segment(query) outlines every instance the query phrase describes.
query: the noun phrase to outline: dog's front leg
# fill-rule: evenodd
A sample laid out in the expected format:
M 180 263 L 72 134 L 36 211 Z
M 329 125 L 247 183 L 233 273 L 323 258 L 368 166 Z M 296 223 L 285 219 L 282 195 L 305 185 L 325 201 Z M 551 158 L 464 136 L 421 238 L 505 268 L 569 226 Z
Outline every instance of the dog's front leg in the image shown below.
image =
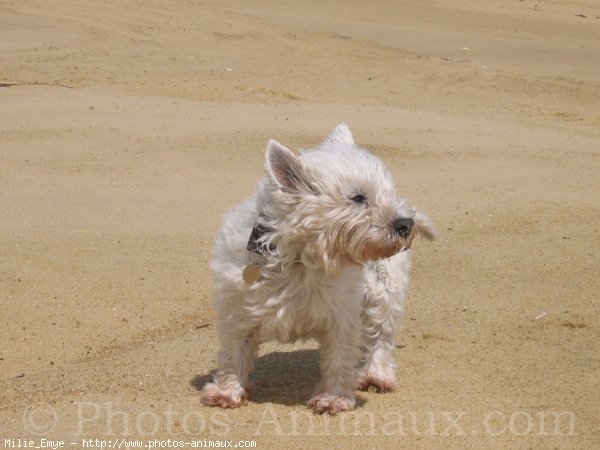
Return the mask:
M 368 297 L 363 312 L 363 325 L 364 333 L 362 347 L 363 347 L 362 366 L 359 373 L 358 389 L 366 390 L 372 387 L 378 392 L 391 392 L 397 390 L 396 373 L 396 362 L 394 357 L 395 339 L 402 309 L 399 301 L 396 308 L 392 307 L 391 300 L 397 297 L 382 290 L 381 298 L 374 296 Z
M 235 408 L 247 404 L 250 394 L 248 383 L 249 376 L 253 369 L 258 347 L 258 342 L 254 332 L 228 334 L 227 332 L 219 333 L 221 338 L 221 345 L 218 355 L 218 368 L 213 381 L 206 384 L 201 392 L 201 401 L 205 404 L 211 406 L 218 406 L 228 408 Z
M 410 254 L 403 253 L 391 258 L 368 265 L 367 282 L 362 312 L 363 336 L 363 352 L 362 365 L 359 375 L 358 389 L 365 390 L 372 386 L 377 392 L 390 392 L 397 389 L 396 372 L 396 363 L 394 355 L 396 337 L 404 308 L 404 301 L 405 293 L 408 283 L 408 274 L 410 267 Z
M 395 335 L 392 333 L 385 333 L 380 329 L 374 342 L 370 343 L 366 346 L 366 360 L 360 370 L 359 375 L 358 388 L 361 390 L 368 390 L 371 386 L 378 392 L 392 392 L 397 389 L 396 374 L 396 365 L 394 355 L 395 346 L 394 341 Z
M 357 368 L 360 356 L 359 347 L 360 338 L 357 332 L 360 328 L 358 323 L 348 320 L 341 322 L 339 315 L 333 326 L 322 335 L 320 341 L 320 354 L 321 380 L 314 395 L 307 404 L 319 414 L 326 413 L 333 414 L 354 409 L 355 399 L 353 392 L 357 378 Z

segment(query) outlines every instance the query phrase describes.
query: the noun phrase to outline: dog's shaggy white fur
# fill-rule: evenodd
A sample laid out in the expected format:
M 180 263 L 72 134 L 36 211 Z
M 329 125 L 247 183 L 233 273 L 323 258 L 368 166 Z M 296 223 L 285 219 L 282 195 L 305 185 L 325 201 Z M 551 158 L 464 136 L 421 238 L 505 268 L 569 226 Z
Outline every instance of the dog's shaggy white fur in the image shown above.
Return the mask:
M 340 124 L 318 148 L 295 156 L 291 151 L 271 139 L 267 146 L 266 163 L 267 178 L 261 182 L 255 195 L 225 216 L 224 224 L 217 237 L 211 262 L 218 333 L 221 345 L 218 355 L 218 368 L 213 381 L 206 384 L 201 393 L 202 402 L 210 406 L 237 407 L 246 403 L 250 393 L 248 383 L 259 344 L 268 340 L 291 342 L 299 339 L 314 338 L 320 343 L 321 380 L 308 404 L 317 412 L 333 414 L 353 408 L 355 404 L 354 389 L 372 386 L 380 392 L 396 389 L 394 350 L 394 340 L 403 306 L 411 261 L 409 246 L 417 233 L 431 239 L 435 230 L 430 219 L 397 194 L 392 177 L 378 158 L 355 145 L 351 132 L 345 124 Z M 243 280 L 243 270 L 253 262 L 260 267 L 259 279 L 248 282 Z

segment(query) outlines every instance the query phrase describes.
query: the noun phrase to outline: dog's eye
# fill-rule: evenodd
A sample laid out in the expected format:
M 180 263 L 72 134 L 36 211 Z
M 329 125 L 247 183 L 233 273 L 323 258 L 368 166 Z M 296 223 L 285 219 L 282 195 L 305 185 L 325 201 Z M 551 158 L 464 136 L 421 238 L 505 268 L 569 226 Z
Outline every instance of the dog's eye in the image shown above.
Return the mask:
M 358 194 L 351 197 L 351 201 L 357 204 L 363 204 L 367 202 L 367 198 L 363 195 L 362 194 Z

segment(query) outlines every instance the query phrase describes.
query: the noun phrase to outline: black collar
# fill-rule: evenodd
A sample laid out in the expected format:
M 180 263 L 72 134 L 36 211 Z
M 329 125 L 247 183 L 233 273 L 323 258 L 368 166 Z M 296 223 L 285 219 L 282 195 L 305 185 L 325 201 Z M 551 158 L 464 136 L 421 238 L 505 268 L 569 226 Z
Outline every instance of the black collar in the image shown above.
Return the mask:
M 250 235 L 247 246 L 247 251 L 258 254 L 263 255 L 265 254 L 267 249 L 271 252 L 275 251 L 276 247 L 275 243 L 270 243 L 266 249 L 264 248 L 266 247 L 264 242 L 260 242 L 261 237 L 268 233 L 273 231 L 273 229 L 262 225 L 257 221 L 255 223 Z

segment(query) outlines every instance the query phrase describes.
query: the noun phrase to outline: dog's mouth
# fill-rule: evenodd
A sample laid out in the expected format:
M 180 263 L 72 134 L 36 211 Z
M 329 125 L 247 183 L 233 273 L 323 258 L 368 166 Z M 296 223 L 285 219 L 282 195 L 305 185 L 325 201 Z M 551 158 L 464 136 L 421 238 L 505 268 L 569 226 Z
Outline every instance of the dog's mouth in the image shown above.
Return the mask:
M 378 260 L 391 257 L 403 251 L 410 249 L 413 240 L 416 234 L 416 230 L 413 230 L 407 238 L 397 238 L 390 242 L 378 243 L 368 243 L 364 248 L 362 254 L 362 260 L 365 262 Z

